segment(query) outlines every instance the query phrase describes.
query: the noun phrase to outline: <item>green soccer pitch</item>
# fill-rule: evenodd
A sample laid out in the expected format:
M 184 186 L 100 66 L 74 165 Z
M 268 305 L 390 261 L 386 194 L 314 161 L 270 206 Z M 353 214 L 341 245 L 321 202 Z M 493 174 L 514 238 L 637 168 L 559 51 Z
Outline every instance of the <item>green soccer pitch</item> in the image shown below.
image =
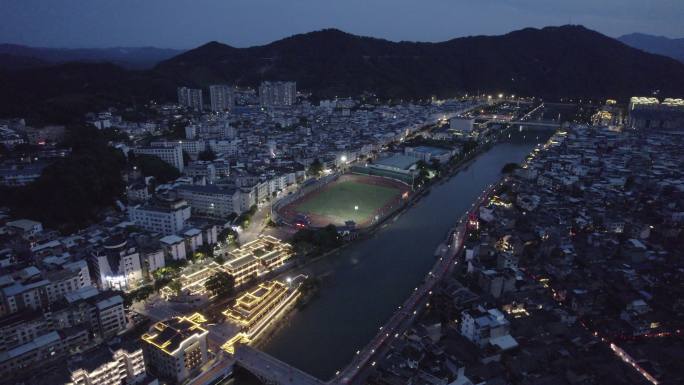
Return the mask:
M 401 189 L 385 186 L 379 186 L 353 181 L 336 182 L 313 195 L 304 201 L 299 203 L 294 209 L 299 212 L 330 218 L 335 222 L 342 223 L 347 220 L 352 220 L 360 224 L 372 219 L 371 217 L 379 209 L 383 207 L 402 193 Z

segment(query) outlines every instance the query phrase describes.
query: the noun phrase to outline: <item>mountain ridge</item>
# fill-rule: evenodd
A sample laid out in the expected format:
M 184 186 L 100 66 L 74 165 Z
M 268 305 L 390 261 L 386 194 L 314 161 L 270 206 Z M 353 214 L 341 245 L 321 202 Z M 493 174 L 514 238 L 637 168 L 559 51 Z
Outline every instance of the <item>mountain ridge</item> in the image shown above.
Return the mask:
M 634 95 L 648 95 L 658 91 L 661 95 L 680 97 L 684 92 L 684 64 L 670 58 L 644 52 L 581 26 L 570 26 L 526 28 L 498 36 L 471 36 L 430 43 L 404 41 L 398 42 L 350 34 L 336 29 L 327 29 L 295 35 L 259 46 L 239 48 L 212 41 L 163 61 L 148 70 L 127 70 L 117 66 L 83 62 L 73 65 L 66 64 L 17 70 L 0 69 L 0 79 L 5 91 L 0 96 L 0 116 L 38 116 L 49 121 L 51 109 L 60 120 L 112 105 L 119 106 L 151 100 L 175 101 L 177 86 L 201 87 L 206 90 L 209 84 L 223 83 L 255 87 L 263 80 L 295 80 L 300 90 L 310 91 L 315 98 L 343 97 L 370 93 L 382 98 L 421 99 L 479 92 L 497 93 L 501 92 L 552 99 L 567 98 L 626 99 Z
M 684 67 L 672 60 L 635 50 L 613 39 L 581 26 L 560 26 L 562 27 L 527 28 L 498 36 L 469 36 L 435 43 L 395 42 L 382 39 L 352 35 L 336 29 L 327 29 L 296 35 L 259 46 L 240 48 L 220 45 L 204 46 L 185 52 L 180 63 L 177 57 L 159 63 L 153 70 L 193 86 L 205 86 L 212 82 L 231 82 L 254 85 L 263 80 L 296 80 L 302 89 L 308 89 L 323 97 L 356 94 L 366 91 L 379 93 L 387 97 L 428 96 L 431 90 L 440 97 L 456 90 L 473 91 L 479 89 L 490 91 L 507 91 L 522 94 L 555 97 L 565 92 L 570 96 L 600 97 L 611 95 L 623 97 L 635 92 L 648 93 L 658 90 L 682 92 Z M 655 77 L 647 71 L 663 72 L 664 77 Z M 442 85 L 445 80 L 449 87 Z
M 185 52 L 182 50 L 159 48 L 150 46 L 142 47 L 118 47 L 96 48 L 59 48 L 35 47 L 17 44 L 5 43 L 0 43 L 0 54 L 10 55 L 17 57 L 33 58 L 35 60 L 40 60 L 52 65 L 70 62 L 110 62 L 131 69 L 145 69 L 153 67 L 156 63 Z
M 632 34 L 622 35 L 616 39 L 634 48 L 640 49 L 644 51 L 669 57 L 684 63 L 684 38 L 670 38 L 663 36 L 658 36 L 641 33 L 630 33 Z

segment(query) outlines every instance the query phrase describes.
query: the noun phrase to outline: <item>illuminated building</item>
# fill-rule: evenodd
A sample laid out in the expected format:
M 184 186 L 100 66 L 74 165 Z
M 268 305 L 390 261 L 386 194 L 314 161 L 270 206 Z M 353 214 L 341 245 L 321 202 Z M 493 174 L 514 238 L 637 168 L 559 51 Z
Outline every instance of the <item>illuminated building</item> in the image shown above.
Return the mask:
M 231 321 L 248 330 L 252 327 L 267 314 L 286 297 L 289 288 L 281 282 L 277 281 L 271 281 L 269 282 L 261 283 L 257 288 L 242 295 L 237 299 L 234 305 L 222 313 Z
M 229 253 L 229 260 L 222 266 L 226 271 L 234 277 L 236 286 L 241 285 L 251 278 L 261 275 L 278 268 L 284 265 L 286 261 L 292 257 L 293 251 L 291 245 L 271 236 L 263 236 L 255 240 L 247 243 L 241 247 Z
M 659 100 L 657 98 L 653 97 L 632 97 L 630 100 L 628 110 L 630 111 L 634 110 L 637 106 L 642 106 L 655 105 L 659 104 Z
M 201 295 L 206 292 L 205 283 L 210 277 L 222 270 L 219 264 L 212 261 L 208 266 L 190 274 L 182 274 L 179 278 L 181 285 L 181 289 L 188 292 L 191 295 Z
M 517 342 L 509 335 L 510 323 L 499 310 L 495 309 L 485 310 L 481 308 L 467 310 L 462 312 L 461 328 L 460 333 L 469 340 L 482 348 L 489 344 L 497 346 L 503 350 L 507 350 L 517 346 Z
M 178 317 L 156 323 L 148 332 L 142 336 L 145 364 L 151 373 L 177 383 L 181 383 L 199 370 L 208 361 L 207 348 L 207 339 L 208 331 L 201 326 L 199 322 L 203 321 L 203 317 L 193 316 L 189 317 Z
M 234 213 L 241 214 L 250 208 L 243 204 L 244 201 L 243 194 L 240 189 L 219 187 L 214 185 L 208 185 L 204 186 L 198 185 L 182 185 L 173 189 L 177 196 L 187 201 L 193 212 L 198 215 L 219 218 L 224 218 Z
M 526 317 L 530 315 L 529 313 L 525 308 L 524 304 L 518 303 L 514 303 L 510 304 L 507 304 L 502 307 L 504 311 L 508 314 L 514 316 L 512 317 L 517 318 Z
M 629 108 L 629 116 L 627 122 L 627 126 L 632 129 L 649 129 L 672 130 L 680 130 L 684 129 L 684 100 L 668 98 L 663 100 L 662 103 L 656 98 L 639 97 L 634 97 L 630 99 Z
M 239 286 L 251 279 L 282 267 L 294 254 L 291 245 L 271 236 L 263 236 L 255 240 L 247 243 L 241 247 L 230 252 L 228 261 L 221 265 L 213 263 L 202 269 L 187 275 L 182 275 L 180 279 L 182 290 L 187 292 L 191 295 L 201 295 L 205 293 L 205 281 L 218 272 L 226 272 L 234 278 L 235 286 Z
M 616 100 L 608 99 L 605 104 L 591 117 L 592 125 L 599 126 L 604 126 L 614 131 L 620 131 L 623 123 L 623 109 L 618 106 Z
M 98 284 L 103 289 L 112 289 L 125 291 L 135 287 L 142 279 L 142 268 L 140 260 L 140 254 L 138 250 L 135 246 L 129 246 L 126 238 L 118 236 L 112 236 L 103 244 L 102 249 L 94 252 L 91 257 L 92 263 L 95 273 L 98 278 Z
M 240 296 L 233 305 L 222 313 L 232 323 L 240 327 L 240 331 L 225 343 L 221 348 L 229 353 L 233 354 L 237 343 L 247 344 L 255 340 L 294 305 L 301 294 L 298 289 L 304 276 L 300 276 L 292 280 L 288 280 L 288 284 L 278 281 L 270 281 L 259 284 L 256 288 Z
M 157 200 L 144 205 L 128 206 L 128 218 L 138 226 L 148 231 L 159 233 L 163 235 L 178 234 L 186 225 L 186 221 L 191 217 L 191 208 L 187 202 L 183 199 L 179 199 L 174 201 L 167 201 Z
M 134 384 L 146 378 L 145 365 L 142 348 L 128 350 L 123 348 L 114 351 L 104 346 L 96 350 L 87 352 L 83 361 L 78 363 L 78 367 L 70 368 L 71 376 L 71 381 L 66 385 L 105 385 Z
M 472 212 L 468 214 L 468 219 L 467 226 L 469 231 L 475 231 L 479 230 L 479 221 L 476 212 Z

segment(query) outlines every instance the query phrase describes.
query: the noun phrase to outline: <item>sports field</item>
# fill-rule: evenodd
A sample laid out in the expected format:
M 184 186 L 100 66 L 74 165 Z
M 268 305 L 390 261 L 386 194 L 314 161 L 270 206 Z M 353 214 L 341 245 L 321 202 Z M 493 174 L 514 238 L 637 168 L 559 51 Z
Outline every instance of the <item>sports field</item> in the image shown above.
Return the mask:
M 318 216 L 329 217 L 339 222 L 347 220 L 352 220 L 359 224 L 367 220 L 388 203 L 401 195 L 401 191 L 397 188 L 360 183 L 352 181 L 343 181 L 332 185 L 299 204 L 294 208 L 299 212 L 311 214 Z
M 345 174 L 328 183 L 305 192 L 293 201 L 276 209 L 280 219 L 289 224 L 296 224 L 302 216 L 307 218 L 310 227 L 320 228 L 332 223 L 337 226 L 342 225 L 349 220 L 356 222 L 356 226 L 360 228 L 366 227 L 381 219 L 403 205 L 410 194 L 410 189 L 405 183 L 387 178 L 374 176 L 351 174 Z

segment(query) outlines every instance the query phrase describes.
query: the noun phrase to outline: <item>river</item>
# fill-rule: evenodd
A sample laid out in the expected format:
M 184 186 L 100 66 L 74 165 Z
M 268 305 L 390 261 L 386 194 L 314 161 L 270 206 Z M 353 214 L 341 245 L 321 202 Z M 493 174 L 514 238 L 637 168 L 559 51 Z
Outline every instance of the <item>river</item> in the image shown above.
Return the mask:
M 552 132 L 515 131 L 511 138 L 497 144 L 444 183 L 434 186 L 430 193 L 372 237 L 358 242 L 307 267 L 306 272 L 321 278 L 322 282 L 318 295 L 302 309 L 296 311 L 258 348 L 277 358 L 324 380 L 329 379 L 349 362 L 357 350 L 361 349 L 377 332 L 380 327 L 410 294 L 435 262 L 434 252 L 458 219 L 467 210 L 482 191 L 502 177 L 501 170 L 506 163 L 521 162 L 536 144 L 547 141 Z

